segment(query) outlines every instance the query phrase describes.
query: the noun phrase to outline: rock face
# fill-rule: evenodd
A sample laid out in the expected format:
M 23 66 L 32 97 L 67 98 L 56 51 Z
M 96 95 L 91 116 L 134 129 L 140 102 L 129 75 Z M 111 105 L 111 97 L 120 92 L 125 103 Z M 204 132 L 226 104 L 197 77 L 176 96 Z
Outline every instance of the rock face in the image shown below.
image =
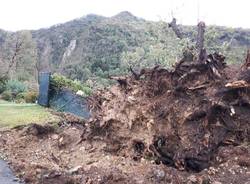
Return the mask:
M 62 60 L 60 64 L 60 68 L 62 68 L 59 70 L 62 70 L 65 65 L 65 64 L 70 63 L 70 58 L 69 58 L 76 47 L 76 40 L 71 40 L 70 43 L 66 49 L 66 50 L 63 55 Z

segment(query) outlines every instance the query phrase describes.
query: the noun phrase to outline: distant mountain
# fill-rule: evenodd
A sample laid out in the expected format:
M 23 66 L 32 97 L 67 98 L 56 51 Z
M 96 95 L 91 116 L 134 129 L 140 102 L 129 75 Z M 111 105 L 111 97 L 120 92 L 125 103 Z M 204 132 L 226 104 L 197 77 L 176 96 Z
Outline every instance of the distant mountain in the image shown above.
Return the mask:
M 73 79 L 77 79 L 94 85 L 105 84 L 109 81 L 105 79 L 109 75 L 117 75 L 126 73 L 129 65 L 139 68 L 159 64 L 169 67 L 176 61 L 176 57 L 180 58 L 183 50 L 186 46 L 191 44 L 195 41 L 196 33 L 196 26 L 180 26 L 185 38 L 184 40 L 178 39 L 166 23 L 161 21 L 157 22 L 148 21 L 137 17 L 126 11 L 109 18 L 92 14 L 61 24 L 55 25 L 49 28 L 44 29 L 16 32 L 8 32 L 0 29 L 0 72 L 6 70 L 7 67 L 15 50 L 16 41 L 23 42 L 21 51 L 18 54 L 17 60 L 18 60 L 17 66 L 13 67 L 12 77 L 22 80 L 34 80 L 37 71 L 49 70 L 63 74 Z M 206 45 L 209 51 L 221 51 L 226 55 L 229 63 L 238 63 L 242 62 L 247 48 L 250 46 L 250 30 L 240 29 L 235 29 L 223 27 L 208 26 L 206 29 Z

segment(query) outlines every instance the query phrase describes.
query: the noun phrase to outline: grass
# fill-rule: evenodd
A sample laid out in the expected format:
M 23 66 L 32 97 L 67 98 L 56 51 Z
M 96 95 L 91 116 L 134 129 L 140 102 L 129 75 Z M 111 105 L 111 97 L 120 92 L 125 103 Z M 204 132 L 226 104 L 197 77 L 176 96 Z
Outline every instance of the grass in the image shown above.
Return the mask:
M 10 103 L 12 102 L 3 101 L 5 100 L 0 99 L 0 104 L 3 104 Z
M 59 121 L 59 117 L 56 116 L 51 114 L 47 109 L 40 106 L 36 104 L 18 104 L 1 100 L 0 101 L 0 127 L 7 127 L 11 128 L 19 125 L 23 125 L 31 123 L 38 123 L 55 122 Z

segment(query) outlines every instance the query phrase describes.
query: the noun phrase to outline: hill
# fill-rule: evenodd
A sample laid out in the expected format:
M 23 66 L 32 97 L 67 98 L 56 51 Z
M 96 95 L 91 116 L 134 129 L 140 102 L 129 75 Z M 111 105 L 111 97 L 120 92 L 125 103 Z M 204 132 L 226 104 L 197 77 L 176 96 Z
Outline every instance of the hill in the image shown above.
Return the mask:
M 37 71 L 50 70 L 87 83 L 91 86 L 104 86 L 109 84 L 108 75 L 126 74 L 130 65 L 138 69 L 157 65 L 161 65 L 165 67 L 171 67 L 174 62 L 182 55 L 182 51 L 187 45 L 195 41 L 196 33 L 196 26 L 180 26 L 186 38 L 182 40 L 178 39 L 166 22 L 161 21 L 157 22 L 148 21 L 137 17 L 128 12 L 122 12 L 112 17 L 105 17 L 92 14 L 61 24 L 55 25 L 49 28 L 36 30 L 30 30 L 15 32 L 7 32 L 0 29 L 0 61 L 1 67 L 0 72 L 6 71 L 16 50 L 17 43 L 22 43 L 16 58 L 17 62 L 16 66 L 12 67 L 11 78 L 17 78 L 24 81 L 36 81 Z M 206 47 L 211 51 L 221 51 L 227 58 L 227 63 L 242 63 L 246 50 L 250 45 L 250 30 L 228 28 L 224 27 L 208 26 L 206 29 Z

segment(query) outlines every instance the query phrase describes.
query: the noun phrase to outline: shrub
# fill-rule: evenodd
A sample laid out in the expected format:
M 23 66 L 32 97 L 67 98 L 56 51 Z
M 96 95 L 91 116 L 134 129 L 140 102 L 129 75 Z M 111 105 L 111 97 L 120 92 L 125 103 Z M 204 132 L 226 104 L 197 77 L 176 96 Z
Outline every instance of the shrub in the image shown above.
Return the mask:
M 20 93 L 15 96 L 15 98 L 13 97 L 16 103 L 26 103 L 24 102 L 29 103 L 35 103 L 37 99 L 38 95 L 38 93 L 34 91 L 29 91 L 31 92 L 26 92 Z
M 6 90 L 6 85 L 8 78 L 6 77 L 0 77 L 0 94 Z
M 91 95 L 92 91 L 92 89 L 86 86 L 84 86 L 83 85 L 82 90 L 85 94 L 86 95 L 88 96 Z
M 92 90 L 87 86 L 82 84 L 80 81 L 74 80 L 69 79 L 64 76 L 57 74 L 53 74 L 51 80 L 51 85 L 53 89 L 58 90 L 56 89 L 66 88 L 70 89 L 75 92 L 79 91 L 80 90 L 84 92 L 86 96 L 90 95 Z
M 18 103 L 25 103 L 24 96 L 25 98 L 25 93 L 20 93 L 16 95 L 14 99 L 15 102 Z
M 19 81 L 15 80 L 10 80 L 8 81 L 7 81 L 6 85 L 6 89 L 7 91 L 11 91 L 11 93 L 17 95 L 17 94 L 25 92 L 27 90 L 27 86 L 23 83 Z
M 21 98 L 22 99 L 15 99 L 15 103 L 25 103 L 25 100 Z
M 15 98 L 16 100 L 20 100 L 25 98 L 25 94 L 27 93 L 21 93 L 17 94 Z
M 51 83 L 53 87 L 61 89 L 59 88 L 69 88 L 73 90 L 74 91 L 82 90 L 81 89 L 82 87 L 80 82 L 78 81 L 74 81 L 70 79 L 69 79 L 64 76 L 57 74 L 53 74 L 55 75 L 52 75 Z
M 12 101 L 13 100 L 13 96 L 11 91 L 4 91 L 1 95 L 2 99 L 8 101 Z
M 0 82 L 0 94 L 6 90 L 5 84 Z
M 25 93 L 24 98 L 25 102 L 28 103 L 35 103 L 38 97 L 38 93 L 33 91 Z

